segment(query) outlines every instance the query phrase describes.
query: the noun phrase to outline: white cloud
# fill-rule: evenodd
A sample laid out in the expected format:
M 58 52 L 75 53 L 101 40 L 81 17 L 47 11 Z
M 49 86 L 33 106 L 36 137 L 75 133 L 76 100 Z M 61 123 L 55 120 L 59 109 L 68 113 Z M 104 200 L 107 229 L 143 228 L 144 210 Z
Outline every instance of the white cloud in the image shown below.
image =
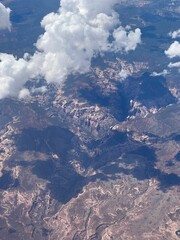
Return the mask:
M 29 78 L 29 74 L 27 70 L 27 63 L 25 60 L 21 59 L 18 60 L 14 58 L 14 56 L 6 54 L 0 54 L 0 98 L 2 98 L 8 96 L 8 95 L 17 96 L 19 91 L 23 85 L 28 79 Z
M 31 92 L 34 93 L 45 93 L 47 91 L 47 87 L 45 86 L 40 87 L 31 89 Z
M 18 98 L 19 96 L 19 99 L 24 99 L 30 96 L 30 91 L 28 89 L 24 88 L 20 90 L 19 94 Z
M 128 76 L 129 75 L 127 70 L 123 69 L 122 69 L 119 74 L 120 78 L 120 80 L 125 80 Z
M 179 62 L 175 62 L 175 63 L 170 62 L 168 66 L 170 68 L 180 68 L 180 60 Z
M 0 4 L 0 30 L 5 29 L 6 29 L 10 30 L 11 26 L 10 18 L 10 14 L 11 10 L 10 9 L 5 7 L 1 2 Z
M 177 30 L 169 33 L 169 35 L 174 39 L 179 38 L 180 36 L 180 29 Z
M 16 59 L 13 55 L 5 54 L 0 53 L 0 98 L 3 98 L 7 96 L 18 96 L 19 92 L 28 79 L 33 78 L 33 77 L 38 75 L 36 71 L 38 67 L 38 66 L 35 65 L 34 61 L 31 60 L 31 57 L 27 62 L 24 58 Z
M 120 28 L 115 29 L 113 33 L 113 36 L 115 40 L 113 43 L 115 45 L 113 46 L 115 51 L 124 50 L 127 52 L 131 50 L 135 50 L 137 46 L 137 44 L 140 44 L 141 42 L 141 30 L 138 28 L 133 31 L 132 30 L 128 32 L 122 27 L 118 27 Z
M 61 0 L 61 7 L 57 13 L 51 13 L 44 17 L 40 25 L 45 29 L 45 33 L 38 38 L 36 45 L 37 51 L 33 56 L 25 55 L 23 59 L 16 59 L 10 55 L 1 55 L 0 83 L 2 87 L 0 87 L 0 98 L 10 95 L 17 95 L 19 91 L 27 80 L 40 75 L 46 79 L 48 83 L 55 82 L 62 85 L 69 74 L 82 73 L 88 72 L 90 68 L 92 58 L 106 51 L 127 51 L 134 50 L 141 41 L 141 32 L 138 28 L 134 31 L 120 26 L 119 16 L 113 9 L 113 5 L 119 1 L 117 0 L 65 0 Z M 115 39 L 111 42 L 109 41 L 110 37 Z
M 161 72 L 157 73 L 158 72 L 154 72 L 150 75 L 154 77 L 161 76 L 165 76 L 170 73 L 167 71 L 169 70 L 165 69 Z
M 178 41 L 174 41 L 174 43 L 172 43 L 168 49 L 168 50 L 165 51 L 165 53 L 169 58 L 180 57 L 180 43 Z
M 168 49 L 168 50 L 165 51 L 165 53 L 169 58 L 180 57 L 180 42 L 176 41 L 173 42 L 175 43 L 172 43 Z M 175 63 L 170 62 L 168 65 L 169 68 L 178 68 L 178 71 L 180 71 L 180 63 L 179 61 L 177 62 L 173 62 Z M 169 35 L 174 39 L 179 38 L 180 36 L 180 29 L 177 30 L 173 32 L 170 32 Z
M 135 32 L 131 31 L 128 34 L 124 28 L 121 27 L 115 28 L 120 25 L 118 14 L 111 8 L 116 1 L 98 0 L 100 1 L 92 0 L 94 1 L 84 0 L 61 0 L 61 7 L 58 14 L 52 13 L 48 15 L 42 20 L 41 24 L 45 29 L 46 33 L 39 38 L 36 45 L 38 50 L 44 52 L 41 54 L 43 65 L 41 71 L 41 73 L 49 83 L 55 81 L 59 83 L 63 82 L 70 73 L 84 73 L 88 71 L 90 67 L 92 58 L 98 54 L 103 52 L 116 50 L 117 51 L 126 50 L 124 51 L 134 50 L 138 43 L 140 43 L 140 32 L 138 28 Z M 115 39 L 112 45 L 109 40 L 112 31 L 114 31 L 113 35 Z

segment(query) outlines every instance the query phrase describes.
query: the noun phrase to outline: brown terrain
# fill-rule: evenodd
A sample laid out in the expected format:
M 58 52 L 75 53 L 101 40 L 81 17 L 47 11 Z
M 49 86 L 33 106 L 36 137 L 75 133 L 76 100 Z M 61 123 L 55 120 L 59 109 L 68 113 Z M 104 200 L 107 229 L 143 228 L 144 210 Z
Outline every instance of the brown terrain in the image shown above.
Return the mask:
M 13 99 L 1 100 L 0 141 L 0 240 L 112 240 L 175 240 L 180 238 L 179 214 L 180 154 L 180 106 L 177 100 L 178 96 L 169 91 L 168 85 L 163 77 L 152 77 L 147 73 L 142 76 L 141 71 L 147 68 L 146 64 L 134 62 L 131 66 L 118 59 L 114 62 L 105 62 L 103 67 L 93 67 L 89 74 L 75 77 L 73 85 L 70 81 L 62 88 L 54 86 L 48 86 L 47 92 L 30 97 L 26 102 Z M 125 81 L 119 82 L 117 72 L 124 67 L 129 73 L 130 77 Z

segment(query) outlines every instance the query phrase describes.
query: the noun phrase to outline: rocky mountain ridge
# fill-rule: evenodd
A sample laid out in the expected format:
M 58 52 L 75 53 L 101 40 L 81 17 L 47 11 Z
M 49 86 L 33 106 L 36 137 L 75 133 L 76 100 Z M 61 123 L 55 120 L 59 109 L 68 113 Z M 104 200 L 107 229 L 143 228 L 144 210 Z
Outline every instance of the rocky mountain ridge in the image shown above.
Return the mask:
M 95 67 L 90 74 L 75 79 L 71 88 L 67 85 L 62 88 L 50 86 L 47 92 L 33 96 L 26 102 L 14 100 L 2 100 L 1 105 L 3 114 L 1 120 L 1 141 L 0 145 L 1 157 L 0 195 L 2 200 L 0 205 L 1 239 L 30 239 L 61 239 L 65 240 L 114 239 L 149 239 L 177 239 L 178 219 L 179 152 L 180 148 L 179 143 L 179 105 L 176 98 L 172 95 L 164 78 L 154 78 L 147 74 L 139 76 L 130 77 L 128 81 L 121 82 L 113 78 L 109 80 L 110 70 L 105 68 L 98 71 Z M 150 89 L 154 89 L 154 84 L 162 91 L 155 98 Z M 144 84 L 147 78 L 149 83 L 148 90 Z

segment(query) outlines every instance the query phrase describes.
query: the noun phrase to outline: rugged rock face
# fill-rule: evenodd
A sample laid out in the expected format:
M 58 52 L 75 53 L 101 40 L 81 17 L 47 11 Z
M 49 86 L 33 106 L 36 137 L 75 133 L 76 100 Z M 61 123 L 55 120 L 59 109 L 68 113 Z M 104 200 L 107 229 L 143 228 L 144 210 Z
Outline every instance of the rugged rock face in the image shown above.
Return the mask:
M 92 60 L 92 67 L 89 74 L 70 76 L 63 87 L 48 84 L 46 92 L 37 94 L 36 90 L 27 100 L 8 99 L 0 100 L 0 240 L 178 240 L 180 236 L 180 210 L 179 206 L 180 162 L 180 108 L 179 104 L 180 90 L 179 73 L 176 69 L 168 70 L 169 74 L 164 77 L 159 75 L 168 65 L 170 61 L 163 52 L 171 45 L 172 40 L 168 33 L 177 29 L 180 24 L 179 15 L 179 1 L 121 0 L 114 8 L 119 13 L 122 26 L 128 26 L 141 28 L 142 34 L 142 42 L 136 50 L 127 54 L 117 53 L 111 53 L 98 56 Z M 13 27 L 11 33 L 1 32 L 0 41 L 0 52 L 6 52 L 22 57 L 25 52 L 34 53 L 33 44 L 42 32 L 39 23 L 44 15 L 59 8 L 59 0 L 19 1 L 3 0 L 3 4 L 11 4 Z M 28 89 L 45 85 L 45 81 L 41 79 L 38 83 L 32 81 L 25 84 Z M 153 71 L 157 72 L 154 77 Z
M 0 102 L 2 115 L 0 125 L 0 159 L 1 163 L 0 188 L 0 223 L 1 240 L 20 239 L 37 240 L 46 239 L 81 240 L 98 239 L 107 240 L 114 239 L 123 240 L 138 239 L 147 240 L 178 239 L 179 210 L 178 206 L 179 198 L 178 186 L 180 182 L 179 169 L 179 163 L 180 109 L 176 99 L 169 90 L 164 78 L 151 78 L 148 74 L 131 77 L 127 82 L 121 82 L 113 77 L 117 71 L 116 67 L 109 68 L 113 63 L 109 63 L 102 69 L 93 68 L 91 73 L 80 78 L 76 77 L 70 88 L 68 84 L 62 89 L 48 85 L 49 91 L 41 95 L 35 95 L 26 102 L 14 100 L 4 100 Z M 162 94 L 154 93 L 154 84 Z M 148 78 L 148 90 L 145 83 Z

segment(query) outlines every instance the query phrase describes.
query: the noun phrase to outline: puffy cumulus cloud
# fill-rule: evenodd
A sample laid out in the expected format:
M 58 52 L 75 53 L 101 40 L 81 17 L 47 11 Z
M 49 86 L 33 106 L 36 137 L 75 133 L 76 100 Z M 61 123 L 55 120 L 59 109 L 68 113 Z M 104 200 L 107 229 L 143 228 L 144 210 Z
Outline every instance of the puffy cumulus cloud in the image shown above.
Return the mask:
M 180 42 L 176 41 L 175 40 L 165 52 L 166 55 L 170 58 L 180 57 Z M 180 73 L 180 63 L 179 61 L 178 62 L 174 62 L 173 64 L 171 61 L 168 65 L 169 68 L 177 68 Z M 180 36 L 180 29 L 177 30 L 173 32 L 170 32 L 169 35 L 174 39 L 179 38 Z
M 16 59 L 11 56 L 5 56 L 1 60 L 2 68 L 0 72 L 0 82 L 2 85 L 0 92 L 0 98 L 10 95 L 17 95 L 25 82 L 30 78 L 40 76 L 44 77 L 48 83 L 54 82 L 61 84 L 64 82 L 69 74 L 81 73 L 85 73 L 89 71 L 91 64 L 92 58 L 97 56 L 99 54 L 109 51 L 126 51 L 134 50 L 141 41 L 141 32 L 138 28 L 133 31 L 129 28 L 123 28 L 120 23 L 118 14 L 113 9 L 114 4 L 118 3 L 118 0 L 61 0 L 61 5 L 57 13 L 50 13 L 43 18 L 41 25 L 45 30 L 44 34 L 39 37 L 36 43 L 37 52 L 33 56 L 25 55 L 23 59 Z
M 28 79 L 33 78 L 33 77 L 38 75 L 36 71 L 36 67 L 34 61 L 29 58 L 28 61 L 24 58 L 17 59 L 12 55 L 6 54 L 2 54 L 1 52 L 0 57 L 0 99 L 5 97 L 8 96 L 18 96 L 19 92 Z
M 0 29 L 9 29 L 10 31 L 11 25 L 10 18 L 10 14 L 11 10 L 10 9 L 5 7 L 1 2 L 0 5 Z
M 178 41 L 174 41 L 174 43 L 172 43 L 168 49 L 168 50 L 165 51 L 165 53 L 169 58 L 180 57 L 180 43 Z
M 36 44 L 37 49 L 41 51 L 42 63 L 41 75 L 45 77 L 48 82 L 53 82 L 55 81 L 59 83 L 63 82 L 70 73 L 84 73 L 88 71 L 90 67 L 92 58 L 100 53 L 108 51 L 125 51 L 134 50 L 140 41 L 140 30 L 136 28 L 135 32 L 131 31 L 128 34 L 125 29 L 119 26 L 120 24 L 118 15 L 112 8 L 116 1 L 100 0 L 99 1 L 95 0 L 90 1 L 88 0 L 61 0 L 61 7 L 58 13 L 52 13 L 48 15 L 42 20 L 41 25 L 45 29 L 45 33 L 39 38 Z M 112 34 L 115 40 L 110 44 L 109 39 Z M 49 64 L 53 62 L 53 65 Z
M 141 30 L 139 28 L 135 29 L 135 31 L 130 30 L 128 33 L 123 27 L 118 27 L 120 28 L 115 29 L 113 33 L 113 36 L 115 40 L 113 43 L 114 47 L 113 45 L 115 51 L 125 50 L 127 52 L 131 50 L 135 50 L 137 46 L 137 44 L 140 44 L 141 42 Z
M 17 60 L 17 59 L 14 58 L 14 56 L 6 54 L 0 54 L 0 98 L 10 95 L 16 96 L 24 83 L 28 80 L 29 75 L 27 72 L 27 62 L 26 62 L 22 59 Z
M 170 36 L 174 39 L 179 38 L 180 36 L 180 29 L 177 30 L 169 33 L 169 37 Z

